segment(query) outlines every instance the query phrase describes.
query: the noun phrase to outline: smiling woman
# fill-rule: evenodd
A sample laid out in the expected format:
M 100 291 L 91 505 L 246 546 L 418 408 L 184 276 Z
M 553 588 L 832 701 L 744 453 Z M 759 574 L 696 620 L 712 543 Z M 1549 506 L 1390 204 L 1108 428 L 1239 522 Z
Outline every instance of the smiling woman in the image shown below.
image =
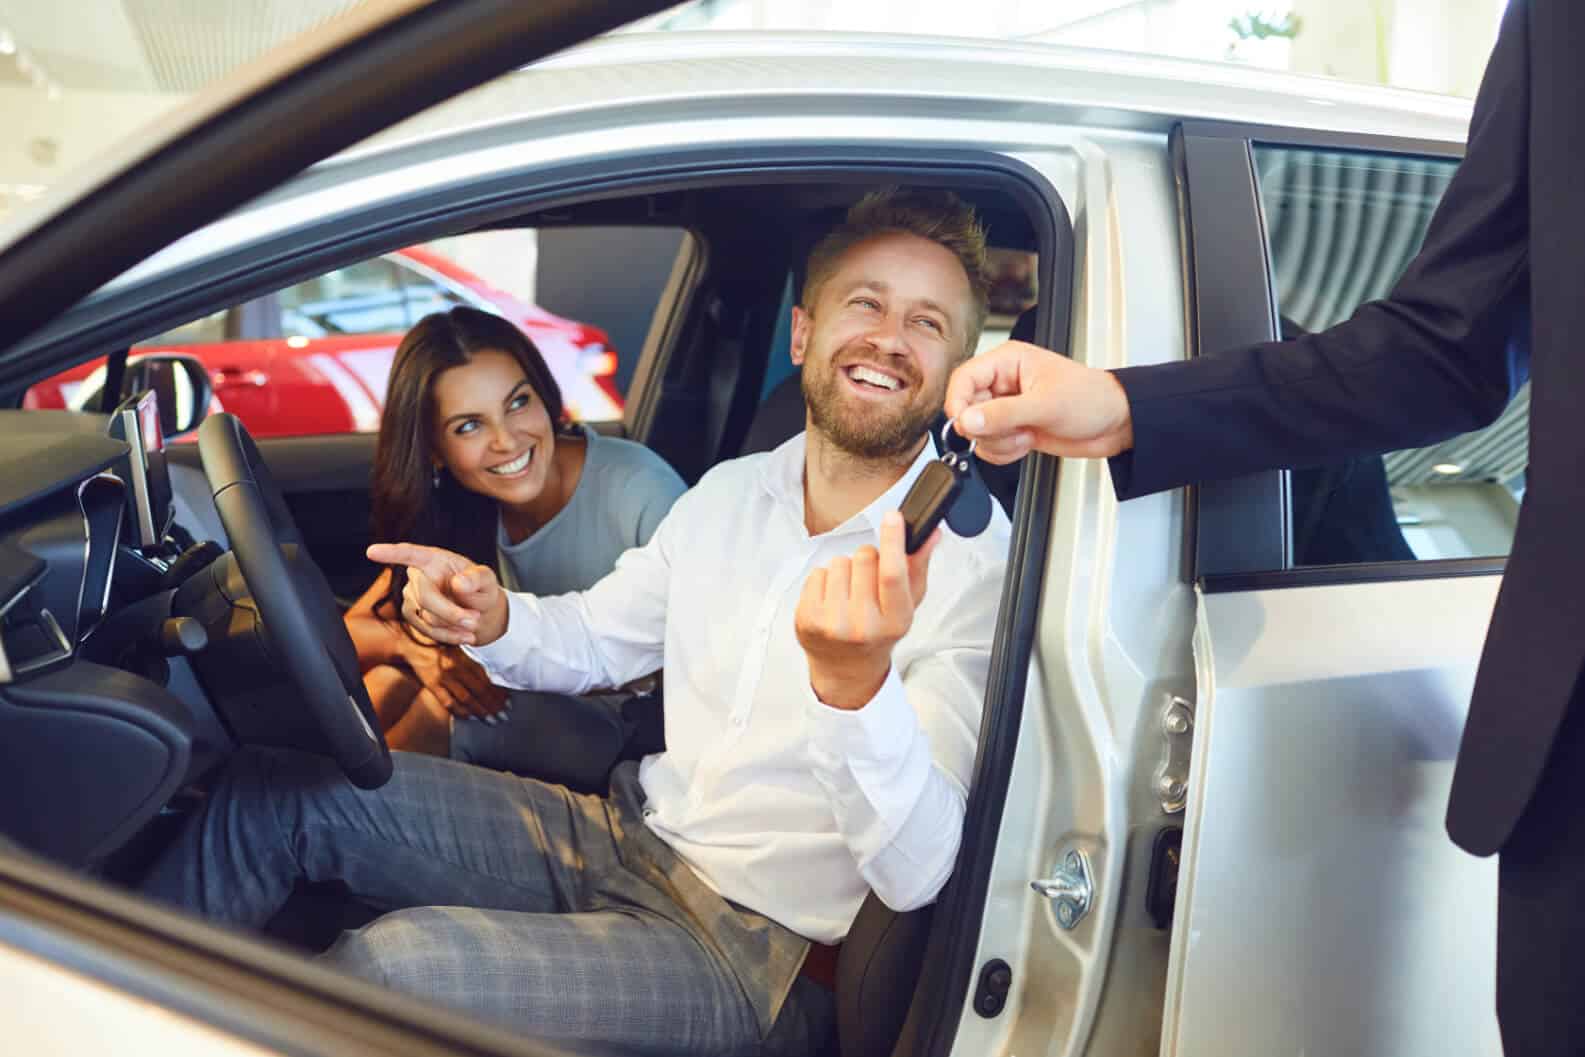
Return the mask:
M 473 308 L 460 307 L 428 316 L 406 335 L 396 352 L 372 470 L 374 542 L 408 541 L 443 548 L 498 569 L 501 580 L 514 588 L 547 595 L 587 589 L 609 572 L 625 549 L 644 545 L 685 486 L 673 469 L 642 445 L 593 433 L 570 420 L 555 378 L 534 344 L 508 320 Z M 532 722 L 543 711 L 578 717 L 558 725 L 563 760 L 585 756 L 572 742 L 580 738 L 607 745 L 607 757 L 620 751 L 625 736 L 621 710 L 627 695 L 583 699 L 509 694 L 492 684 L 476 663 L 458 650 L 415 635 L 398 617 L 409 572 L 400 565 L 379 575 L 345 618 L 377 716 L 392 748 L 460 758 L 539 777 L 575 778 L 580 786 L 599 783 L 567 767 L 554 768 L 543 751 L 547 730 Z M 515 703 L 527 704 L 520 717 L 510 714 Z

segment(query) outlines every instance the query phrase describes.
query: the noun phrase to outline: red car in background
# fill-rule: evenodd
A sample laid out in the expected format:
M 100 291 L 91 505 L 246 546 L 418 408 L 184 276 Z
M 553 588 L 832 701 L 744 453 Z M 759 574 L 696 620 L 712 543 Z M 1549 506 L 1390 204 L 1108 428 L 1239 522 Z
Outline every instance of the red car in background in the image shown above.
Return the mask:
M 493 312 L 516 322 L 542 352 L 574 418 L 591 422 L 621 419 L 623 402 L 615 383 L 617 360 L 604 330 L 562 318 L 496 289 L 444 257 L 419 247 L 412 247 L 363 261 L 199 319 L 133 347 L 131 359 L 158 352 L 193 356 L 208 370 L 218 408 L 236 414 L 255 438 L 376 431 L 394 353 L 404 333 L 423 316 L 462 304 Z M 104 357 L 37 382 L 25 395 L 24 408 L 83 409 L 103 387 Z

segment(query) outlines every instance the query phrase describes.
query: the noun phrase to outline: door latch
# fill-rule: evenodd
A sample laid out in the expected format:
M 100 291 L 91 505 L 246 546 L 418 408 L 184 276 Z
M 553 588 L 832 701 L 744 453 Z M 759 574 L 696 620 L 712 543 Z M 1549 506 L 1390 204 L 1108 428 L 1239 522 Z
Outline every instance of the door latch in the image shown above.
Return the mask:
M 1073 930 L 1087 914 L 1093 902 L 1093 877 L 1088 854 L 1081 849 L 1069 848 L 1061 854 L 1050 879 L 1031 881 L 1032 889 L 1053 902 L 1058 923 L 1064 930 Z
M 1193 735 L 1194 713 L 1192 704 L 1182 697 L 1171 695 L 1159 721 L 1164 742 L 1161 760 L 1155 772 L 1153 791 L 1159 799 L 1163 813 L 1180 814 L 1186 805 Z

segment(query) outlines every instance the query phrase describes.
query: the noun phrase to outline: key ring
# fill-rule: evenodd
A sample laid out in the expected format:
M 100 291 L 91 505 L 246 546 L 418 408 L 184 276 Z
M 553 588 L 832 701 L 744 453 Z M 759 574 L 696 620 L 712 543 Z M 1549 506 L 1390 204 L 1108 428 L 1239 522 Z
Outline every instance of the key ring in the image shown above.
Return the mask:
M 965 437 L 955 429 L 955 419 L 949 419 L 943 427 L 941 438 L 942 448 L 947 451 L 965 458 L 972 456 L 977 446 L 977 440 Z M 956 436 L 960 443 L 966 439 L 968 445 L 966 449 L 961 449 L 949 438 Z

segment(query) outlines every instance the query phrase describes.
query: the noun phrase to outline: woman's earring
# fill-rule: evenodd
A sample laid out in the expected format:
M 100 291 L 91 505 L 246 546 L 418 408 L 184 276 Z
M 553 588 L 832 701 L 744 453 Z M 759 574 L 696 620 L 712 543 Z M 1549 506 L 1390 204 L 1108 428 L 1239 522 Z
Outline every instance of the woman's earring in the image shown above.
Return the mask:
M 441 483 L 441 470 L 438 465 L 433 468 L 432 477 L 432 488 L 438 490 Z

